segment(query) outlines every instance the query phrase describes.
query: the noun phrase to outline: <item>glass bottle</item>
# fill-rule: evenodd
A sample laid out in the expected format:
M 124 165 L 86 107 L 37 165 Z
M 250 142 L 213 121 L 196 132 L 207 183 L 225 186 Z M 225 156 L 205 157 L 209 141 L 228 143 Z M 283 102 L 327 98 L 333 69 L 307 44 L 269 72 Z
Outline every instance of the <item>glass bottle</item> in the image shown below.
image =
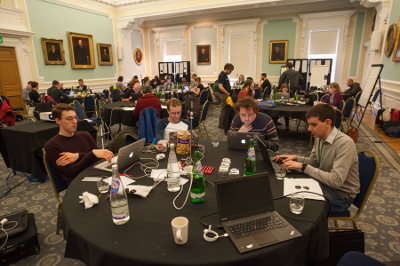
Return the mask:
M 115 224 L 120 225 L 124 224 L 129 221 L 130 217 L 127 196 L 123 184 L 120 178 L 117 165 L 112 165 L 112 179 L 110 193 L 110 199 L 111 209 L 113 221 Z
M 298 90 L 296 89 L 294 97 L 294 102 L 296 102 L 297 104 L 298 100 Z
M 167 170 L 167 187 L 170 192 L 176 192 L 180 190 L 180 169 L 175 151 L 175 147 L 174 143 L 170 143 L 170 151 L 168 159 Z
M 200 159 L 199 151 L 195 151 L 195 156 L 193 170 L 192 169 L 193 177 L 192 186 L 191 186 L 190 190 L 191 201 L 194 203 L 203 203 L 205 200 L 205 181 L 203 173 L 202 166 Z
M 244 169 L 244 175 L 249 175 L 256 174 L 257 170 L 257 166 L 255 152 L 254 143 L 254 139 L 250 139 L 250 142 L 248 150 L 248 155 L 246 159 L 245 158 Z
M 74 92 L 74 87 L 72 85 L 71 91 Z

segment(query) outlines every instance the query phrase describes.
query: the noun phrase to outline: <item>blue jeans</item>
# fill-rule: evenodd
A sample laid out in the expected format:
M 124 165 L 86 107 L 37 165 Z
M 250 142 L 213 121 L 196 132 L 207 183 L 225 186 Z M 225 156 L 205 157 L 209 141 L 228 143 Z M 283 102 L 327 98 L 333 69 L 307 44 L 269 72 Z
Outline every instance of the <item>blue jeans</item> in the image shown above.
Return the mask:
M 324 195 L 329 201 L 325 202 L 327 203 L 327 209 L 331 212 L 343 212 L 347 210 L 351 205 L 354 199 L 349 196 L 347 199 L 344 199 L 332 188 L 323 184 L 323 183 L 319 182 L 320 185 Z M 330 202 L 330 207 L 329 205 Z

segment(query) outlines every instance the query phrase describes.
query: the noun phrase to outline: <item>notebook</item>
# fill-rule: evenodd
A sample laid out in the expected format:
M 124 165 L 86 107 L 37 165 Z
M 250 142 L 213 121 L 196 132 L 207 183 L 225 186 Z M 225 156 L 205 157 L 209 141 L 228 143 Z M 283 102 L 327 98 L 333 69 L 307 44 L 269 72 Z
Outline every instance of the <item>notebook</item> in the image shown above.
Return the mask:
M 123 147 L 119 149 L 118 156 L 115 157 L 112 162 L 104 161 L 94 166 L 94 169 L 105 171 L 112 172 L 112 165 L 117 164 L 118 168 L 118 169 L 122 169 L 132 164 L 140 159 L 145 142 L 145 138 L 142 139 L 137 141 L 129 145 Z
M 299 232 L 282 217 L 279 213 L 275 211 L 269 179 L 266 173 L 257 174 L 233 179 L 226 179 L 214 181 L 215 186 L 219 213 L 221 224 L 240 253 L 242 253 L 279 243 L 302 236 Z M 241 232 L 243 227 L 252 228 L 247 231 Z M 246 226 L 250 224 L 250 227 Z
M 290 93 L 286 92 L 287 93 L 282 92 L 278 92 L 277 95 L 278 101 L 283 102 L 289 102 L 290 97 Z
M 233 131 L 229 130 L 227 133 L 227 139 L 228 149 L 248 150 L 249 147 L 250 139 L 254 139 L 256 135 L 260 136 L 258 132 L 243 132 Z M 256 141 L 254 141 L 255 150 L 258 151 L 258 149 Z

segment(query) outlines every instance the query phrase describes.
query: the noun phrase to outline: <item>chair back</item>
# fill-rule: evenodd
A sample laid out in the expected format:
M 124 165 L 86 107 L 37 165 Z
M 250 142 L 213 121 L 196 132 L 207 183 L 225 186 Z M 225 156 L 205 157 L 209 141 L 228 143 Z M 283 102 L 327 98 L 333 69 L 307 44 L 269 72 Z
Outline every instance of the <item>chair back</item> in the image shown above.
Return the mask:
M 264 100 L 271 95 L 268 95 L 268 87 L 266 87 L 263 93 L 262 98 Z
M 201 90 L 200 97 L 200 105 L 203 105 L 208 99 L 208 92 L 207 90 L 203 90 L 202 92 Z
M 325 100 L 328 96 L 329 98 L 329 94 L 326 94 L 322 96 L 320 100 L 321 101 Z
M 255 89 L 254 92 L 254 97 L 253 98 L 255 99 L 259 99 L 261 94 L 261 93 L 260 89 Z
M 202 110 L 200 116 L 200 123 L 204 121 L 206 120 L 204 119 L 206 119 L 209 107 L 209 101 L 207 100 L 202 107 Z
M 314 102 L 318 101 L 319 97 L 318 93 L 314 92 L 310 93 L 310 94 L 312 97 Z
M 370 150 L 358 150 L 359 169 L 360 189 L 360 193 L 356 197 L 353 202 L 353 203 L 359 210 L 360 213 L 366 203 L 374 185 L 379 175 L 380 163 L 379 159 L 375 153 Z M 367 157 L 367 154 L 372 155 Z
M 95 98 L 94 100 L 93 96 L 86 96 L 88 97 L 84 97 L 84 107 L 86 112 L 97 112 L 95 104 Z
M 340 127 L 343 121 L 343 114 L 341 110 L 337 109 L 335 109 L 336 114 L 335 127 L 338 129 L 340 129 Z
M 372 99 L 372 102 L 375 102 L 380 92 L 380 89 L 378 89 L 375 93 Z
M 343 111 L 344 118 L 349 118 L 353 109 L 355 105 L 355 99 L 352 97 L 348 99 L 345 104 Z
M 80 103 L 78 102 L 80 101 L 74 100 L 72 104 L 70 105 L 73 105 L 75 107 L 75 111 L 77 115 L 79 118 L 80 119 L 85 119 L 85 115 L 82 107 Z
M 241 90 L 241 88 L 235 88 L 234 92 L 237 94 L 239 94 Z
M 171 92 L 170 92 L 164 95 L 167 97 L 165 98 L 171 100 Z M 174 90 L 173 93 L 173 98 L 175 98 L 179 99 L 178 96 L 178 95 Z
M 139 139 L 141 139 L 146 138 L 145 144 L 146 143 L 152 143 L 154 139 L 156 136 L 156 124 L 159 119 L 158 118 L 158 114 L 157 110 L 152 107 L 148 107 L 144 109 L 143 109 L 141 113 L 140 112 L 139 125 Z
M 104 91 L 103 89 L 103 93 L 107 99 L 109 96 L 109 90 L 105 89 Z
M 338 110 L 343 111 L 344 106 L 345 104 L 344 100 L 340 100 L 340 102 L 338 104 L 337 108 Z
M 112 101 L 114 102 L 118 102 L 118 97 L 117 92 L 118 91 L 114 90 L 111 95 Z
M 317 86 L 311 86 L 310 89 L 310 91 L 316 91 L 318 89 Z
M 56 169 L 52 163 L 46 155 L 44 151 L 43 160 L 44 164 L 51 183 L 53 188 L 53 190 L 57 198 L 59 198 L 59 193 L 63 191 L 68 187 L 67 183 L 63 180 Z
M 355 97 L 355 103 L 357 106 L 362 93 L 362 91 L 361 91 L 357 93 Z

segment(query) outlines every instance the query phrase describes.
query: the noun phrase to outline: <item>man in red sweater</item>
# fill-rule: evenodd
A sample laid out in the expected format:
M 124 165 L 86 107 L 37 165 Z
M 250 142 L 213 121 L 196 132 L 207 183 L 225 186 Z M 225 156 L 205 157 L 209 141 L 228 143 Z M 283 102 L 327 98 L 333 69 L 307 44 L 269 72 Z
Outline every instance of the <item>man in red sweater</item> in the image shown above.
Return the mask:
M 142 110 L 148 107 L 153 107 L 156 111 L 157 109 L 159 120 L 161 117 L 161 111 L 162 113 L 161 103 L 160 99 L 156 96 L 152 94 L 153 88 L 149 85 L 144 85 L 142 89 L 143 96 L 138 99 L 136 104 L 135 106 L 135 110 L 133 111 L 133 115 L 139 119 L 140 118 L 140 114 Z
M 66 104 L 58 104 L 53 108 L 52 113 L 56 123 L 59 125 L 59 134 L 50 139 L 44 146 L 46 154 L 49 159 L 55 167 L 63 180 L 69 185 L 78 174 L 91 165 L 100 158 L 103 158 L 109 161 L 114 157 L 112 152 L 105 149 L 99 149 L 92 136 L 87 131 L 77 131 L 77 122 L 78 118 L 73 106 Z

